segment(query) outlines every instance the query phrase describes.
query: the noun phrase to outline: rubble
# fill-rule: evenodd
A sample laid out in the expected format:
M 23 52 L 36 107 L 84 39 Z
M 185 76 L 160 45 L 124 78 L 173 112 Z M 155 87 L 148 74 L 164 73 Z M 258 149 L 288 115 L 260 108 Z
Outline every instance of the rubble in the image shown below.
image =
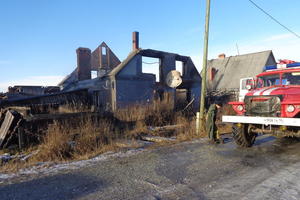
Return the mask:
M 12 160 L 18 160 L 24 162 L 26 161 L 33 156 L 37 154 L 38 154 L 39 151 L 37 150 L 30 153 L 24 154 L 15 155 L 11 155 L 10 153 L 7 153 L 0 155 L 0 164 L 3 164 L 8 162 Z
M 16 111 L 8 110 L 7 109 L 6 113 L 2 113 L 1 116 L 4 116 L 4 118 L 0 128 L 0 148 L 7 146 L 6 144 L 8 143 L 10 139 L 12 139 L 14 135 L 13 135 L 18 127 L 21 120 L 20 119 L 20 115 Z
M 176 137 L 175 139 L 174 137 L 170 138 L 157 136 L 143 135 L 141 137 L 142 140 L 151 142 L 155 142 L 159 143 L 164 142 L 172 142 L 176 141 Z
M 122 148 L 143 148 L 147 146 L 152 144 L 154 142 L 142 140 L 135 140 L 123 139 L 121 140 L 117 140 L 115 143 L 116 146 Z

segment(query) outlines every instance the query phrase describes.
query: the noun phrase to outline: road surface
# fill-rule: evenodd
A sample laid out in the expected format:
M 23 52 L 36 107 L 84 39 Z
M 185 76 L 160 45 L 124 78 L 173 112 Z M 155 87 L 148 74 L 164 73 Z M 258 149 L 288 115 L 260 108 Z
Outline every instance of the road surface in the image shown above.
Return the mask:
M 295 200 L 300 199 L 300 142 L 292 139 L 276 139 L 270 136 L 260 136 L 253 148 L 245 149 L 237 148 L 232 141 L 219 145 L 210 145 L 205 139 L 138 151 L 127 156 L 115 156 L 73 169 L 64 169 L 45 175 L 27 175 L 3 182 L 0 188 L 0 200 L 13 199 L 50 199 L 149 199 L 226 199 L 230 200 L 241 199 L 247 200 L 260 199 L 270 199 Z M 128 153 L 124 152 L 118 155 L 125 155 Z

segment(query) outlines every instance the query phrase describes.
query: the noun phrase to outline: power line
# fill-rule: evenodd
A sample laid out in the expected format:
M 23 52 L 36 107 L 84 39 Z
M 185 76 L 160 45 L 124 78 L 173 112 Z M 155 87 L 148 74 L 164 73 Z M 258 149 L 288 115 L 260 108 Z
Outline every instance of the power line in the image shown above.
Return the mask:
M 150 65 L 159 64 L 159 62 L 154 62 L 150 63 L 146 62 L 143 61 L 144 64 Z
M 294 35 L 298 38 L 300 39 L 300 35 L 299 35 L 286 26 L 284 25 L 275 18 L 270 14 L 264 10 L 264 9 L 257 5 L 254 1 L 250 0 L 248 0 L 249 2 L 253 4 L 253 5 L 264 13 L 268 16 L 274 21 L 281 26 Z

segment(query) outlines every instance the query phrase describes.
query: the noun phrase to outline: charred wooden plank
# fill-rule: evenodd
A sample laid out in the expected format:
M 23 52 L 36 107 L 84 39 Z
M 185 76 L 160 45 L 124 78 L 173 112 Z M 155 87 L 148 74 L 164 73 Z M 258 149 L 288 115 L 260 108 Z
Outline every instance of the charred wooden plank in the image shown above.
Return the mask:
M 176 125 L 169 125 L 158 127 L 148 127 L 149 130 L 155 132 L 167 131 L 172 130 L 183 129 L 184 127 L 184 125 L 180 124 Z
M 16 135 L 14 134 L 16 134 L 22 120 L 22 117 L 21 119 L 19 113 L 15 112 L 14 113 L 13 112 L 14 116 L 15 117 L 11 126 L 11 128 L 7 137 L 7 139 L 5 139 L 5 143 L 3 143 L 2 148 L 7 148 L 11 143 L 13 139 Z
M 54 120 L 67 119 L 71 119 L 74 117 L 82 117 L 80 116 L 88 117 L 103 116 L 103 114 L 98 112 L 80 112 L 76 113 L 64 113 L 46 114 L 38 114 L 30 116 L 27 116 L 23 118 L 28 122 L 40 121 L 47 120 Z
M 18 141 L 19 149 L 22 149 L 24 146 L 24 128 L 22 127 L 21 126 L 18 130 Z
M 2 145 L 6 138 L 8 134 L 14 119 L 15 118 L 11 111 L 7 111 L 5 117 L 5 118 L 2 124 L 1 123 L 0 134 L 0 147 L 1 149 Z
M 24 106 L 24 107 L 36 105 L 51 105 L 55 104 L 59 105 L 68 104 L 88 104 L 89 102 L 88 89 L 79 89 L 81 90 L 76 90 L 68 92 L 64 92 L 53 94 L 37 96 L 33 97 L 25 98 L 14 100 L 4 100 L 0 102 L 0 108 L 4 108 L 14 106 Z

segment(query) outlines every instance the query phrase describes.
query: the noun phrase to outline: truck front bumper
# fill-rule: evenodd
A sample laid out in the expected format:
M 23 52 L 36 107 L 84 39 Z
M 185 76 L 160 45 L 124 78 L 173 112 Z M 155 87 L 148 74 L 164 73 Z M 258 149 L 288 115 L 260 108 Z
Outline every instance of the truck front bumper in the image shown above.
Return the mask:
M 225 115 L 223 116 L 222 117 L 222 122 L 233 123 L 252 124 L 270 125 L 287 126 L 289 126 L 300 127 L 300 118 L 288 118 L 270 117 L 262 117 L 244 116 L 229 116 Z

